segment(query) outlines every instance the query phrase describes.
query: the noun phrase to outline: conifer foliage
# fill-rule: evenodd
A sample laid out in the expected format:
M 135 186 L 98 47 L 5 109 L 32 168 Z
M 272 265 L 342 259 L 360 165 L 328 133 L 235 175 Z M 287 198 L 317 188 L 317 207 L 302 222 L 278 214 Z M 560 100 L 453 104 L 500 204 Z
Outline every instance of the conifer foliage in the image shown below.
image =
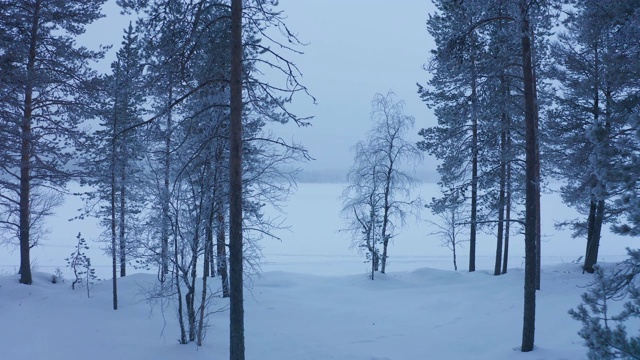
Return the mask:
M 439 125 L 419 131 L 423 139 L 419 144 L 420 148 L 441 160 L 438 170 L 441 177 L 440 186 L 449 194 L 469 194 L 470 212 L 468 219 L 459 221 L 469 226 L 469 271 L 475 271 L 477 231 L 483 224 L 497 229 L 495 276 L 506 272 L 509 226 L 512 221 L 524 227 L 525 240 L 525 278 L 523 335 L 521 350 L 525 352 L 533 350 L 535 329 L 535 291 L 540 288 L 540 150 L 538 126 L 540 120 L 538 94 L 541 87 L 537 76 L 541 71 L 545 53 L 544 41 L 536 41 L 536 36 L 549 32 L 551 2 L 522 0 L 504 1 L 473 1 L 442 0 L 434 2 L 438 11 L 430 16 L 427 22 L 428 30 L 435 40 L 437 48 L 432 51 L 433 56 L 427 67 L 433 75 L 427 86 L 419 86 L 419 92 L 423 100 L 433 109 Z M 524 219 L 513 219 L 511 215 L 513 198 L 524 197 Z M 513 186 L 518 176 L 521 180 L 518 186 Z
M 75 290 L 76 285 L 82 286 L 82 285 L 86 286 L 87 296 L 90 297 L 90 288 L 91 286 L 97 278 L 95 271 L 91 264 L 91 259 L 86 255 L 85 251 L 90 249 L 85 240 L 80 233 L 76 236 L 77 242 L 75 249 L 66 260 L 68 266 L 73 273 L 74 277 L 71 284 L 71 288 Z
M 32 284 L 30 250 L 35 244 L 31 232 L 35 225 L 33 221 L 50 212 L 51 201 L 38 201 L 37 197 L 49 191 L 61 191 L 72 175 L 69 170 L 74 160 L 74 147 L 80 139 L 79 123 L 91 115 L 88 93 L 94 90 L 95 72 L 89 68 L 89 63 L 102 57 L 102 52 L 93 52 L 77 45 L 74 39 L 83 32 L 86 25 L 101 17 L 100 9 L 105 0 L 19 0 L 0 2 L 0 27 L 3 31 L 0 44 L 0 53 L 2 68 L 2 87 L 0 127 L 1 135 L 0 147 L 3 165 L 0 169 L 0 207 L 4 220 L 1 226 L 11 228 L 10 235 L 17 234 L 20 251 L 20 283 Z
M 574 235 L 587 238 L 583 267 L 586 272 L 592 272 L 597 261 L 603 225 L 616 223 L 627 215 L 631 220 L 638 207 L 634 200 L 638 191 L 637 178 L 638 136 L 630 134 L 637 129 L 637 112 L 640 105 L 637 94 L 639 88 L 637 57 L 640 53 L 634 40 L 639 34 L 637 26 L 640 6 L 637 1 L 599 1 L 582 0 L 573 2 L 564 22 L 566 30 L 560 33 L 552 48 L 552 56 L 558 60 L 551 73 L 560 84 L 560 91 L 555 100 L 558 106 L 550 112 L 547 145 L 551 172 L 564 181 L 561 193 L 564 202 L 578 210 L 585 218 L 566 222 L 574 228 Z M 629 226 L 614 226 L 615 231 L 632 233 Z
M 582 303 L 575 309 L 571 309 L 568 313 L 583 324 L 579 333 L 588 349 L 587 355 L 590 360 L 640 359 L 640 337 L 635 329 L 633 332 L 628 331 L 626 325 L 640 318 L 640 289 L 638 280 L 640 273 L 640 250 L 628 250 L 629 259 L 613 267 L 605 268 L 594 266 L 594 278 L 586 293 L 582 294 Z

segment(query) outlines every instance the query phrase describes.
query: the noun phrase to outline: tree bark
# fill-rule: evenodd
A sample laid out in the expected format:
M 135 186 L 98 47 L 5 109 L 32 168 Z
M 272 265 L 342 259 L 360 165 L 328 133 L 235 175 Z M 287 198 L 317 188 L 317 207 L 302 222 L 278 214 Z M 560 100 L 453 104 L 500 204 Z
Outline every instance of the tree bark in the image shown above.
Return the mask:
M 113 295 L 113 310 L 118 310 L 118 256 L 116 250 L 117 243 L 116 220 L 116 209 L 115 205 L 116 201 L 116 188 L 115 184 L 116 178 L 114 171 L 112 169 L 111 174 L 111 284 Z M 116 143 L 113 139 L 112 142 Z
M 25 88 L 24 107 L 23 117 L 21 127 L 21 155 L 20 178 L 19 215 L 19 226 L 20 256 L 21 260 L 20 267 L 20 283 L 29 285 L 32 284 L 32 278 L 30 256 L 30 218 L 31 206 L 30 201 L 31 179 L 31 167 L 32 135 L 31 131 L 33 104 L 33 90 L 35 78 L 35 67 L 38 30 L 40 19 L 41 0 L 37 0 L 34 5 L 34 10 L 30 32 L 30 41 L 27 68 L 27 79 Z
M 505 192 L 506 178 L 506 127 L 505 129 L 507 115 L 503 112 L 502 115 L 502 127 L 500 142 L 501 151 L 499 188 L 498 211 L 498 224 L 497 235 L 496 254 L 494 271 L 494 275 L 497 276 L 501 274 L 504 231 Z
M 207 229 L 207 241 L 205 242 L 205 246 L 203 266 L 202 286 L 201 295 L 201 301 L 199 309 L 199 316 L 197 336 L 197 345 L 202 346 L 204 335 L 204 324 L 206 308 L 207 296 L 207 278 L 209 277 L 210 267 L 210 256 L 211 248 L 213 247 L 211 222 L 209 222 Z
M 596 218 L 597 202 L 592 198 L 590 202 L 589 213 L 587 223 L 587 240 L 585 253 L 583 267 L 583 272 L 593 273 L 594 271 L 593 266 L 590 262 L 591 256 L 591 252 L 593 248 L 593 244 L 594 232 Z
M 383 244 L 383 252 L 381 258 L 381 273 L 385 273 L 386 269 L 387 251 L 390 236 L 387 232 L 388 224 L 390 220 L 389 217 L 390 206 L 389 202 L 390 190 L 391 185 L 394 162 L 390 160 L 389 167 L 386 173 L 385 183 L 384 200 L 384 207 L 383 220 L 381 233 Z M 391 154 L 393 146 L 392 142 L 388 149 Z
M 606 186 L 593 174 L 594 184 L 592 188 L 592 197 L 590 205 L 587 246 L 583 270 L 589 273 L 595 272 L 594 266 L 597 262 L 602 227 L 604 219 L 605 210 Z M 611 109 L 613 101 L 609 83 L 605 89 L 605 107 L 604 138 L 596 137 L 596 153 L 598 162 L 607 161 L 601 158 L 607 154 L 602 154 L 602 148 L 608 147 L 608 138 L 611 132 Z M 594 117 L 594 126 L 599 127 L 599 94 L 597 88 L 594 97 L 594 107 L 593 111 Z M 596 61 L 596 79 L 599 79 L 598 64 L 599 64 L 597 46 L 595 55 Z
M 388 243 L 389 241 L 388 236 L 384 236 L 386 237 L 383 237 L 383 252 L 381 258 L 381 268 L 380 272 L 384 274 L 386 271 L 386 265 L 387 253 Z
M 452 247 L 453 259 L 454 271 L 458 270 L 457 264 L 456 243 L 457 239 L 456 238 L 456 228 L 457 224 L 456 213 L 456 209 L 452 207 L 451 212 L 451 243 Z
M 200 245 L 200 232 L 196 226 L 196 229 L 193 241 L 191 245 L 191 251 L 192 253 L 190 261 L 190 272 L 188 276 L 189 279 L 187 287 L 187 292 L 185 297 L 187 308 L 187 314 L 189 329 L 189 341 L 195 341 L 197 333 L 196 324 L 196 319 L 197 319 L 195 307 L 195 299 L 196 291 L 195 287 L 197 278 L 197 267 Z M 200 219 L 200 215 L 197 216 L 196 224 L 201 223 Z M 201 214 L 201 210 L 197 213 Z M 188 277 L 186 273 L 184 277 Z
M 117 124 L 117 117 L 114 105 L 114 119 L 113 136 L 111 140 L 111 166 L 110 173 L 111 171 L 110 188 L 110 216 L 111 238 L 111 249 L 112 271 L 112 283 L 113 305 L 114 310 L 118 310 L 117 287 L 117 227 L 116 204 L 116 172 L 115 168 L 116 162 L 116 139 L 117 129 L 115 125 Z
M 210 268 L 209 276 L 212 277 L 216 277 L 217 274 L 216 271 L 215 252 L 215 247 L 213 243 L 213 238 L 211 241 L 211 245 L 209 249 L 210 253 L 209 254 L 209 263 L 210 261 L 209 270 Z
M 505 203 L 504 205 L 505 191 L 505 167 L 504 162 L 500 167 L 500 193 L 498 196 L 498 233 L 496 237 L 496 261 L 493 273 L 496 276 L 501 274 L 502 266 L 502 251 L 504 235 L 504 211 Z
M 591 252 L 591 261 L 593 267 L 597 262 L 599 247 L 601 236 L 601 232 L 604 218 L 605 206 L 605 200 L 599 200 L 597 205 L 595 225 L 593 243 L 593 248 Z
M 228 273 L 227 256 L 226 247 L 225 224 L 224 208 L 221 204 L 217 206 L 217 244 L 217 270 L 221 279 L 223 298 L 229 298 L 229 284 Z
M 470 231 L 470 244 L 469 267 L 469 272 L 474 272 L 476 268 L 476 245 L 477 223 L 477 209 L 478 165 L 478 126 L 477 103 L 477 84 L 475 64 L 475 60 L 472 59 L 471 99 L 472 131 L 472 163 L 471 196 L 471 208 Z
M 231 39 L 230 112 L 230 198 L 229 205 L 230 211 L 229 222 L 230 298 L 230 360 L 245 360 L 244 322 L 243 291 L 243 260 L 242 174 L 242 130 L 243 92 L 242 70 L 243 66 L 242 31 L 242 15 L 243 7 L 242 0 L 231 0 Z
M 536 275 L 536 236 L 538 211 L 536 199 L 539 195 L 539 180 L 537 176 L 537 165 L 538 159 L 536 155 L 537 130 L 534 87 L 530 32 L 529 16 L 528 12 L 530 4 L 525 0 L 521 0 L 520 6 L 521 16 L 523 75 L 524 83 L 526 155 L 525 220 L 525 265 L 524 298 L 523 331 L 521 351 L 525 352 L 532 351 L 534 347 L 535 329 Z
M 125 200 L 126 193 L 126 189 L 125 182 L 126 178 L 125 169 L 125 161 L 123 154 L 119 161 L 121 164 L 120 203 L 119 226 L 119 241 L 120 263 L 120 277 L 126 277 L 126 253 L 127 249 L 126 238 L 126 229 L 125 225 L 126 213 L 126 198 Z
M 179 253 L 178 250 L 178 241 L 177 236 L 174 235 L 173 241 L 174 249 L 173 259 L 174 263 L 174 277 L 176 289 L 176 293 L 178 304 L 178 316 L 180 331 L 180 335 L 179 344 L 187 344 L 187 337 L 186 330 L 184 324 L 184 320 L 182 292 L 181 288 L 180 277 Z
M 375 271 L 379 271 L 379 260 L 377 254 L 376 244 L 375 237 L 375 218 L 376 220 L 375 208 L 372 207 L 371 216 L 371 221 L 369 229 L 369 233 L 368 237 L 369 241 L 369 250 L 371 254 L 372 267 L 371 270 L 371 280 L 375 280 Z
M 593 209 L 593 217 L 591 211 L 589 218 L 593 218 L 592 226 L 590 226 L 590 233 L 588 237 L 587 247 L 583 269 L 589 273 L 593 273 L 595 271 L 594 266 L 597 262 L 598 253 L 605 208 L 605 204 L 604 200 L 598 200 L 597 202 L 593 201 L 590 208 Z
M 539 126 L 539 117 L 537 93 L 537 77 L 535 63 L 535 37 L 534 32 L 530 28 L 531 44 L 531 59 L 532 64 L 531 68 L 532 78 L 532 88 L 534 107 L 534 118 L 535 140 L 535 162 L 534 162 L 537 187 L 535 198 L 534 197 L 536 212 L 536 236 L 535 240 L 536 244 L 536 276 L 535 280 L 536 290 L 540 290 L 541 264 L 541 206 L 540 189 L 541 183 L 540 160 L 539 162 L 540 154 L 540 142 L 538 130 Z
M 594 176 L 595 180 L 594 189 L 596 201 L 592 199 L 591 203 L 589 219 L 590 223 L 586 254 L 585 259 L 584 270 L 590 273 L 595 271 L 594 266 L 597 262 L 602 227 L 604 219 L 606 194 L 607 190 L 605 184 Z M 607 155 L 602 153 L 602 147 L 606 149 L 609 145 L 608 139 L 611 133 L 611 110 L 613 102 L 611 88 L 608 78 L 604 93 L 605 97 L 605 107 L 604 138 L 596 137 L 597 144 L 595 152 L 598 157 L 597 162 L 607 161 L 602 158 Z M 594 126 L 599 127 L 599 89 L 596 89 L 594 96 Z M 596 71 L 596 79 L 599 79 L 597 45 L 596 47 L 595 57 Z
M 378 260 L 374 249 L 373 251 L 372 249 L 371 254 L 372 258 L 371 275 L 370 277 L 372 281 L 373 280 L 375 279 L 375 271 L 379 270 L 378 269 Z
M 506 178 L 505 219 L 504 247 L 502 267 L 502 274 L 506 274 L 508 269 L 509 242 L 510 238 L 511 211 L 511 162 L 509 161 L 506 166 L 507 166 L 506 173 Z M 507 140 L 510 148 L 510 135 L 511 134 L 507 133 L 508 138 Z
M 214 241 L 213 243 L 214 235 L 215 210 L 212 204 L 209 214 L 209 215 L 205 229 L 205 261 L 209 262 L 206 268 L 207 270 L 204 274 L 204 276 L 215 277 L 215 270 L 213 267 L 215 266 L 214 257 Z M 216 202 L 212 201 L 213 205 Z
M 216 236 L 216 241 L 215 248 L 212 243 L 210 259 L 211 277 L 215 276 L 216 270 L 221 277 L 223 292 L 223 297 L 229 297 L 227 261 L 226 254 L 225 217 L 225 202 L 224 198 L 223 173 L 221 169 L 225 168 L 223 163 L 224 159 L 224 151 L 227 143 L 219 141 L 216 145 L 214 161 L 214 195 L 212 199 L 212 204 L 213 208 L 212 215 L 212 230 L 214 226 L 213 223 L 215 220 Z
M 161 199 L 162 203 L 161 236 L 161 282 L 164 282 L 169 272 L 169 225 L 170 217 L 169 210 L 170 206 L 169 202 L 170 192 L 170 173 L 171 160 L 170 162 L 171 150 L 172 120 L 172 111 L 169 107 L 167 116 L 164 154 L 164 163 L 162 195 Z M 170 81 L 168 92 L 168 105 L 172 104 L 172 85 Z

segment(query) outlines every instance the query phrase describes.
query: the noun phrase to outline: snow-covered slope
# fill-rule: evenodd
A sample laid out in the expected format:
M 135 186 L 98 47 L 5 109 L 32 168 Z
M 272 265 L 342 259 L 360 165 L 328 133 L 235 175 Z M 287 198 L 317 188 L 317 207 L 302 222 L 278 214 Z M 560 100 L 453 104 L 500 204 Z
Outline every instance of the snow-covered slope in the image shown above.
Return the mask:
M 268 272 L 254 279 L 252 287 L 246 295 L 246 325 L 247 359 L 275 360 L 290 359 L 418 360 L 423 359 L 585 359 L 580 339 L 576 334 L 580 325 L 567 315 L 567 310 L 579 303 L 579 296 L 590 276 L 581 274 L 577 265 L 559 265 L 546 268 L 542 279 L 544 287 L 538 294 L 537 349 L 533 353 L 519 353 L 522 318 L 522 269 L 513 269 L 506 276 L 495 277 L 484 271 L 469 273 L 423 268 L 407 272 L 394 272 L 371 281 L 365 274 L 327 277 L 283 272 Z M 0 347 L 3 359 L 21 360 L 120 359 L 150 360 L 189 359 L 228 359 L 228 321 L 226 312 L 214 314 L 210 321 L 205 346 L 179 345 L 175 311 L 172 304 L 162 313 L 159 303 L 152 307 L 145 301 L 143 290 L 155 281 L 154 275 L 138 274 L 120 280 L 121 309 L 112 311 L 110 282 L 98 284 L 91 289 L 91 299 L 83 289 L 71 291 L 69 282 L 51 284 L 49 274 L 37 273 L 33 286 L 18 285 L 17 276 L 0 276 Z M 218 299 L 215 305 L 224 308 L 227 300 Z

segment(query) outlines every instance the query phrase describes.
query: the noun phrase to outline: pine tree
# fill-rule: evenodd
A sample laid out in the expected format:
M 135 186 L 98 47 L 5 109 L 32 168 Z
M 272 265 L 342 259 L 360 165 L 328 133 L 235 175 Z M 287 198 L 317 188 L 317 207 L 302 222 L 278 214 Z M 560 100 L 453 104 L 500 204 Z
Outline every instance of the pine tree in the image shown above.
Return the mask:
M 420 146 L 443 161 L 439 168 L 442 187 L 463 190 L 471 186 L 470 247 L 470 271 L 475 270 L 475 233 L 479 222 L 478 213 L 479 180 L 491 172 L 479 173 L 479 165 L 491 167 L 492 161 L 478 158 L 479 150 L 485 150 L 485 145 L 500 144 L 492 147 L 500 154 L 499 168 L 498 205 L 498 222 L 511 221 L 509 211 L 504 217 L 501 212 L 511 205 L 511 199 L 507 200 L 507 188 L 512 191 L 510 180 L 512 167 L 508 167 L 509 160 L 505 159 L 513 139 L 506 134 L 515 128 L 507 125 L 513 118 L 504 105 L 510 97 L 507 82 L 508 67 L 495 65 L 488 50 L 495 46 L 492 40 L 499 46 L 511 46 L 518 51 L 494 52 L 496 57 L 512 56 L 520 60 L 507 62 L 518 65 L 523 96 L 519 105 L 525 131 L 522 145 L 525 149 L 525 218 L 523 222 L 525 230 L 525 297 L 522 352 L 533 350 L 535 327 L 535 290 L 539 288 L 540 238 L 540 174 L 538 125 L 540 120 L 538 96 L 537 65 L 541 54 L 536 52 L 536 35 L 547 26 L 549 3 L 522 0 L 505 2 L 473 2 L 443 1 L 436 3 L 439 13 L 430 17 L 428 24 L 437 46 L 430 69 L 435 71 L 429 89 L 420 86 L 419 90 L 424 100 L 434 107 L 439 123 L 437 127 L 422 130 L 420 134 L 425 138 Z M 497 244 L 495 273 L 500 274 L 501 236 Z M 461 152 L 465 156 L 460 156 L 451 149 L 459 150 L 461 144 L 471 150 Z M 479 121 L 499 117 L 500 121 Z M 491 123 L 500 125 L 496 132 L 496 126 L 486 126 Z M 465 180 L 470 168 L 470 181 Z M 495 105 L 502 105 L 496 112 Z
M 588 272 L 594 272 L 593 265 L 597 262 L 598 252 L 603 224 L 615 222 L 621 210 L 614 199 L 625 182 L 630 147 L 624 128 L 628 126 L 628 119 L 637 101 L 632 94 L 637 85 L 629 65 L 632 54 L 628 52 L 629 47 L 622 45 L 626 41 L 617 36 L 620 25 L 628 22 L 627 18 L 637 6 L 630 2 L 609 2 L 604 7 L 602 2 L 596 3 L 586 0 L 574 2 L 574 11 L 569 12 L 565 24 L 567 31 L 559 36 L 553 49 L 555 57 L 560 60 L 553 72 L 562 85 L 562 95 L 557 99 L 558 106 L 550 123 L 551 154 L 559 176 L 567 182 L 561 190 L 564 202 L 576 208 L 587 217 L 585 221 L 573 222 L 574 236 L 586 235 L 587 241 L 584 270 Z
M 147 181 L 153 185 L 149 187 L 147 197 L 153 199 L 152 212 L 148 224 L 152 239 L 158 239 L 157 243 L 147 244 L 144 246 L 149 250 L 145 262 L 159 265 L 159 279 L 163 284 L 169 280 L 169 275 L 176 263 L 177 234 L 172 223 L 171 203 L 173 199 L 172 184 L 175 182 L 180 165 L 175 163 L 174 151 L 179 145 L 180 138 L 174 133 L 182 116 L 182 104 L 193 91 L 189 92 L 192 81 L 188 73 L 187 51 L 193 44 L 192 23 L 196 4 L 188 4 L 175 0 L 148 1 L 119 1 L 125 12 L 133 9 L 143 14 L 137 24 L 139 36 L 140 50 L 147 66 L 145 70 L 145 85 L 147 89 L 148 101 L 151 105 L 150 118 L 139 123 L 138 127 L 149 130 L 146 132 L 149 149 Z M 173 277 L 170 286 L 177 286 L 177 277 Z
M 628 249 L 629 258 L 620 264 L 607 269 L 594 265 L 594 280 L 590 285 L 587 292 L 582 295 L 582 303 L 575 309 L 571 309 L 568 314 L 583 324 L 579 333 L 588 349 L 587 358 L 594 360 L 623 359 L 640 359 L 640 336 L 628 333 L 625 323 L 640 317 L 640 290 L 637 285 L 637 277 L 640 273 L 640 251 Z M 614 313 L 612 309 L 617 307 L 624 301 L 622 312 Z
M 524 182 L 524 175 L 520 165 L 524 155 L 521 150 L 524 139 L 519 130 L 523 125 L 523 114 L 521 109 L 522 97 L 521 69 L 519 56 L 520 50 L 518 39 L 513 36 L 513 24 L 502 20 L 489 22 L 476 31 L 486 38 L 487 48 L 486 56 L 491 61 L 484 71 L 484 79 L 481 94 L 483 109 L 480 118 L 481 137 L 480 186 L 482 193 L 481 208 L 483 227 L 496 229 L 496 253 L 494 275 L 506 273 L 507 266 L 509 237 L 512 226 L 511 216 L 512 210 L 519 203 L 523 196 L 523 187 L 512 185 Z M 496 18 L 507 17 L 512 11 L 513 4 L 506 2 L 493 2 L 489 9 Z
M 30 249 L 33 243 L 30 218 L 39 211 L 32 206 L 34 192 L 41 186 L 56 190 L 62 189 L 71 174 L 67 170 L 74 157 L 73 144 L 79 138 L 78 123 L 89 115 L 90 104 L 86 102 L 88 92 L 92 90 L 94 73 L 88 66 L 88 62 L 98 59 L 102 56 L 102 52 L 93 52 L 75 45 L 74 38 L 84 31 L 84 27 L 100 17 L 100 7 L 106 0 L 85 1 L 73 0 L 21 0 L 2 3 L 2 25 L 12 42 L 2 41 L 3 70 L 11 70 L 2 76 L 6 82 L 3 87 L 12 89 L 2 94 L 0 107 L 3 111 L 3 158 L 2 178 L 16 179 L 2 184 L 2 188 L 7 194 L 5 206 L 18 215 L 18 220 L 8 220 L 18 226 L 21 262 L 20 269 L 20 283 L 31 284 Z
M 101 219 L 103 226 L 109 230 L 109 250 L 112 260 L 113 309 L 117 310 L 117 268 L 119 263 L 120 276 L 126 276 L 127 255 L 133 253 L 134 242 L 130 234 L 138 220 L 137 216 L 144 207 L 142 172 L 142 161 L 145 150 L 145 142 L 138 131 L 131 127 L 141 122 L 142 108 L 145 97 L 143 85 L 143 63 L 138 47 L 138 40 L 131 23 L 124 31 L 122 46 L 116 54 L 116 60 L 111 64 L 112 74 L 102 78 L 100 95 L 95 98 L 100 108 L 97 114 L 101 120 L 99 128 L 93 132 L 85 148 L 87 154 L 83 167 L 85 174 L 83 181 L 95 190 L 83 194 L 88 209 L 94 209 L 93 215 Z
M 438 126 L 422 130 L 418 133 L 425 139 L 418 144 L 420 148 L 443 161 L 438 168 L 443 186 L 449 188 L 470 189 L 470 218 L 468 222 L 470 226 L 469 271 L 475 271 L 476 238 L 478 229 L 479 135 L 480 100 L 479 89 L 482 77 L 483 43 L 477 33 L 472 30 L 475 23 L 481 19 L 485 11 L 483 3 L 476 1 L 464 2 L 457 0 L 445 0 L 435 2 L 438 12 L 430 15 L 427 24 L 429 32 L 435 39 L 437 49 L 433 51 L 433 57 L 428 67 L 433 76 L 426 88 L 419 85 L 420 96 L 434 112 L 438 120 Z
M 433 198 L 431 203 L 426 206 L 430 208 L 432 213 L 438 217 L 440 221 L 428 221 L 436 229 L 428 235 L 436 235 L 441 241 L 441 245 L 447 247 L 452 251 L 454 271 L 458 271 L 457 260 L 457 250 L 467 239 L 462 238 L 464 234 L 464 226 L 459 223 L 461 219 L 468 217 L 468 207 L 463 196 L 455 189 L 443 190 L 443 196 L 440 198 Z
M 537 111 L 535 97 L 535 83 L 532 54 L 531 25 L 530 10 L 533 4 L 525 0 L 521 0 L 519 23 L 521 27 L 521 33 L 525 118 L 525 142 L 526 152 L 525 165 L 526 169 L 525 202 L 525 257 L 524 312 L 523 331 L 521 352 L 533 351 L 535 334 L 535 319 L 536 301 L 535 297 L 536 287 L 536 265 L 537 251 L 536 246 L 538 218 L 540 213 L 539 209 L 540 181 L 538 170 L 539 166 L 539 155 L 537 151 L 538 131 L 536 119 Z
M 79 234 L 76 236 L 77 242 L 75 250 L 71 253 L 70 257 L 66 258 L 67 264 L 71 269 L 74 275 L 74 278 L 71 284 L 71 288 L 75 290 L 76 285 L 82 285 L 84 281 L 86 288 L 88 297 L 90 297 L 90 288 L 91 286 L 97 278 L 94 267 L 92 267 L 90 258 L 86 255 L 85 250 L 89 249 L 85 239 Z

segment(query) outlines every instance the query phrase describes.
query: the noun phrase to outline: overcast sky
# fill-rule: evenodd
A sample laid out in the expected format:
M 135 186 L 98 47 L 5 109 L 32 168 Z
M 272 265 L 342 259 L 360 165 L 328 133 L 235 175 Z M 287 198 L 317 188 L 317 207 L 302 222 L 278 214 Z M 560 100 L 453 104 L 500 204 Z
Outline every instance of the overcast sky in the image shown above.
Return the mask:
M 304 55 L 293 57 L 303 74 L 302 81 L 317 99 L 317 106 L 303 96 L 296 98 L 292 108 L 300 116 L 314 115 L 313 126 L 301 129 L 291 125 L 274 127 L 274 131 L 288 139 L 293 139 L 304 144 L 316 160 L 303 166 L 309 172 L 323 171 L 344 174 L 353 162 L 352 146 L 363 137 L 369 126 L 370 103 L 375 93 L 393 90 L 399 99 L 405 100 L 407 113 L 416 118 L 415 135 L 419 128 L 436 124 L 432 113 L 420 100 L 417 94 L 416 82 L 425 83 L 429 75 L 422 68 L 434 46 L 433 41 L 426 31 L 425 20 L 434 7 L 429 0 L 280 0 L 280 7 L 288 17 L 286 23 L 307 46 L 303 48 Z M 128 23 L 128 18 L 120 16 L 115 1 L 111 0 L 105 9 L 106 17 L 90 27 L 81 41 L 93 44 L 114 45 L 105 62 L 106 71 L 120 43 L 123 29 Z M 427 160 L 423 166 L 425 170 L 433 167 L 433 161 Z

